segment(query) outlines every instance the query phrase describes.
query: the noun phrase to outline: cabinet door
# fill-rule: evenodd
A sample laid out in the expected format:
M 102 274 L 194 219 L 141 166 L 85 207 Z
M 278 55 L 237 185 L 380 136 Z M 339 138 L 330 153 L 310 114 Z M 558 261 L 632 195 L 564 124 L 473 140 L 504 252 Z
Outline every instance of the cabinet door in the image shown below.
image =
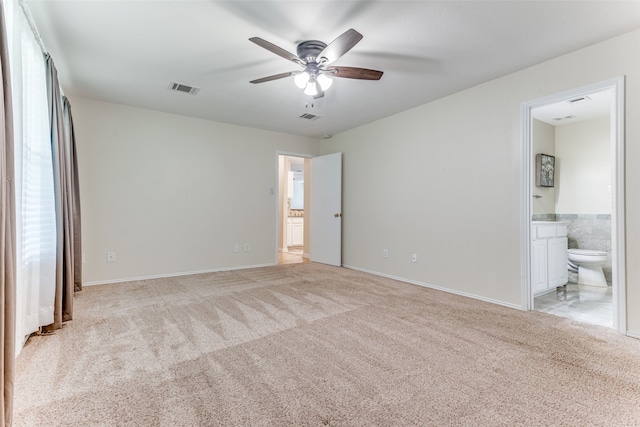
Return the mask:
M 533 287 L 535 293 L 543 291 L 547 289 L 548 268 L 547 263 L 547 241 L 542 239 L 540 240 L 532 240 L 532 251 Z
M 303 246 L 304 224 L 303 218 L 292 218 L 292 246 Z
M 561 286 L 567 283 L 568 279 L 567 252 L 567 245 L 568 241 L 566 237 L 559 237 L 557 238 L 553 238 L 548 240 L 548 263 L 549 287 L 554 287 Z

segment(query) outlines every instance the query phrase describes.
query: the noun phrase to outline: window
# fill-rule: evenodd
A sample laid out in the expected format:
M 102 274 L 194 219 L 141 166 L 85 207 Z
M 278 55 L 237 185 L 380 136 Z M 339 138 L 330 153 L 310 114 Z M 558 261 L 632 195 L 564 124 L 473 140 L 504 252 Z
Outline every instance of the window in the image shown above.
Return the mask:
M 14 114 L 16 190 L 16 216 L 17 258 L 16 321 L 17 353 L 30 333 L 37 331 L 39 327 L 53 323 L 53 316 L 55 291 L 56 251 L 56 221 L 52 155 L 48 111 L 46 69 L 42 51 L 20 6 L 13 2 L 5 2 L 8 27 Z

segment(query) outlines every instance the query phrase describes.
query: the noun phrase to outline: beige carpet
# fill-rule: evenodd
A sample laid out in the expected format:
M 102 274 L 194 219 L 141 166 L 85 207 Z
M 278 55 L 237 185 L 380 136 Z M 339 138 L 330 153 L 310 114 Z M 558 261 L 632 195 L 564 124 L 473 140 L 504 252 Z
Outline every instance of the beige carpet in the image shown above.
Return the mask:
M 55 335 L 32 337 L 17 360 L 15 426 L 517 426 L 640 426 L 640 342 L 604 328 L 583 325 L 542 313 L 514 310 L 349 270 L 309 263 L 90 287 L 77 295 L 75 319 Z

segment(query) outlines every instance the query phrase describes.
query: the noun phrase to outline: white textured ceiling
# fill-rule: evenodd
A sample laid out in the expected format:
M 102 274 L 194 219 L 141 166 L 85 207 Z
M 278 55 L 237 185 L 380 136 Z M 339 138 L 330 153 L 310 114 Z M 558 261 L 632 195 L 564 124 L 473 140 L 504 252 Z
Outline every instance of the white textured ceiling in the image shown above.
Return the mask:
M 532 116 L 537 119 L 554 126 L 558 126 L 607 117 L 610 117 L 614 95 L 611 90 L 604 90 L 595 92 L 582 96 L 574 96 L 562 101 L 538 107 L 532 110 Z
M 640 2 L 636 1 L 316 1 L 172 1 L 30 0 L 26 1 L 46 48 L 55 60 L 63 90 L 68 94 L 239 125 L 314 137 L 335 134 L 430 101 L 640 27 Z M 249 80 L 298 69 L 294 64 L 248 41 L 250 37 L 258 36 L 294 53 L 298 42 L 315 38 L 328 43 L 351 27 L 365 35 L 362 41 L 334 64 L 384 70 L 381 81 L 336 79 L 324 98 L 310 103 L 290 78 L 254 85 Z M 195 96 L 167 90 L 171 81 L 202 88 Z M 322 117 L 312 122 L 298 117 L 305 112 Z

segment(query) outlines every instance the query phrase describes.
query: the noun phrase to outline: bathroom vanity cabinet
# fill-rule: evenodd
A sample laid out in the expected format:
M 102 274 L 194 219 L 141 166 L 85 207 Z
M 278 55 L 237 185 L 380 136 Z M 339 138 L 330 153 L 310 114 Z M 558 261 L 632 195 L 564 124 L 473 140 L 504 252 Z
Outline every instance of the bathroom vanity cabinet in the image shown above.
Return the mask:
M 567 236 L 567 223 L 558 222 L 534 221 L 531 228 L 532 242 L 532 255 L 533 285 L 534 294 L 541 294 L 567 283 L 568 279 L 567 256 L 568 241 Z
M 303 246 L 304 224 L 304 218 L 300 217 L 289 217 L 287 220 L 288 233 L 287 234 L 287 246 Z

